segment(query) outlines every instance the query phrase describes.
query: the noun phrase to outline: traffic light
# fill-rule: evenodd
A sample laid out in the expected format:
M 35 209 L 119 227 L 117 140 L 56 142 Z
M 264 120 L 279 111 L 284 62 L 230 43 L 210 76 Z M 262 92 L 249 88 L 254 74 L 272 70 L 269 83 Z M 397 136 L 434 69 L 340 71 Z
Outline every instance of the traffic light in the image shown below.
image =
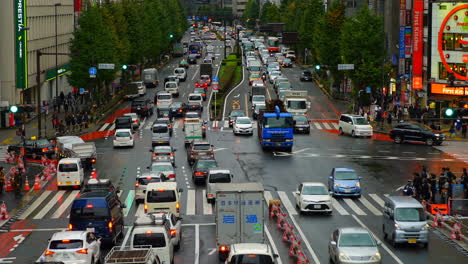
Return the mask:
M 128 66 L 125 64 L 121 66 L 122 71 L 123 70 L 127 70 Z
M 10 112 L 13 113 L 17 113 L 18 111 L 18 107 L 16 105 L 12 105 L 11 107 L 10 105 Z
M 315 65 L 315 69 L 318 70 L 322 69 L 321 68 L 321 66 L 319 65 Z
M 168 36 L 172 39 L 174 36 L 175 35 L 171 34 Z
M 452 117 L 455 113 L 455 111 L 451 108 L 447 108 L 446 110 L 445 108 L 444 115 L 447 117 Z

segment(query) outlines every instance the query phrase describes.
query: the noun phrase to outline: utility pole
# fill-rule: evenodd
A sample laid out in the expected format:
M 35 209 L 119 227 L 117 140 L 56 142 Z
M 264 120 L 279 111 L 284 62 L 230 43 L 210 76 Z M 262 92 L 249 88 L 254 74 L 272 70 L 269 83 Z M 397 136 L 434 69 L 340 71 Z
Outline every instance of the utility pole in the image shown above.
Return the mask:
M 56 86 L 55 93 L 56 101 L 58 97 L 58 88 L 59 90 L 58 83 L 58 32 L 57 13 L 57 7 L 62 5 L 60 4 L 62 3 L 57 3 L 54 5 L 55 11 L 55 54 L 56 52 L 55 61 L 55 80 Z
M 224 16 L 223 18 L 224 22 L 223 20 L 224 24 L 223 37 L 224 45 L 224 59 L 228 58 L 227 57 L 226 54 L 226 17 Z

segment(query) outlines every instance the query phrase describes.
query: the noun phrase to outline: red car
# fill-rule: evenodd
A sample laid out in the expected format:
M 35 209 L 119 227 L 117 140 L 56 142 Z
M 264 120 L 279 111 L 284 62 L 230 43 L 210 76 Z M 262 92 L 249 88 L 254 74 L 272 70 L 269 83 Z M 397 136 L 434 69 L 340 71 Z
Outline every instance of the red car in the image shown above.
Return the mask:
M 196 88 L 202 88 L 207 89 L 209 86 L 209 82 L 207 80 L 203 79 L 199 80 L 195 85 Z

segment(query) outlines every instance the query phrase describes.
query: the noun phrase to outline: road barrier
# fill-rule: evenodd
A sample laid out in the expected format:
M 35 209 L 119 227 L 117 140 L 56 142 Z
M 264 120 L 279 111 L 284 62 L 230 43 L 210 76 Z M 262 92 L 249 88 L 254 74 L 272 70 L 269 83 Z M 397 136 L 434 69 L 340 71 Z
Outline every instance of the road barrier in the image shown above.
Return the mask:
M 309 264 L 310 262 L 309 260 L 302 251 L 301 251 L 297 253 L 297 260 L 296 264 Z
M 462 225 L 458 222 L 453 225 L 453 227 L 452 232 L 450 238 L 453 240 L 462 240 L 462 236 L 461 238 L 462 232 Z
M 462 234 L 463 224 L 460 222 L 461 218 L 459 215 L 453 216 L 448 215 L 449 210 L 447 209 L 451 206 L 444 205 L 440 206 L 442 204 L 431 204 L 425 201 L 421 202 L 424 207 L 426 211 L 426 215 L 428 215 L 432 220 L 432 228 L 443 228 L 447 229 L 450 233 L 450 239 L 459 241 L 468 242 L 468 238 Z M 449 236 L 448 234 L 445 235 Z
M 0 219 L 5 220 L 10 218 L 8 214 L 8 213 L 5 202 L 3 200 L 2 203 L 0 207 Z
M 25 177 L 25 182 L 23 191 L 24 190 L 25 191 L 29 191 L 31 189 L 29 183 L 28 177 Z
M 303 252 L 302 251 L 300 246 L 301 242 L 297 240 L 297 239 L 294 235 L 291 239 L 289 250 L 289 256 L 296 257 L 297 257 L 299 252 Z

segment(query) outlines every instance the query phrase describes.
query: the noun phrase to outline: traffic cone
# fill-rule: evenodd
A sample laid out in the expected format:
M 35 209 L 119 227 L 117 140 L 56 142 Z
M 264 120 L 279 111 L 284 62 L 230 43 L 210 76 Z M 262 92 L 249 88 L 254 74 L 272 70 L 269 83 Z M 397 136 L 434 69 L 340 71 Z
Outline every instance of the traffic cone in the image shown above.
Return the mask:
M 97 179 L 97 172 L 95 168 L 94 167 L 91 174 L 91 178 L 93 179 Z
M 36 175 L 36 176 L 33 189 L 35 190 L 39 190 L 41 189 L 40 180 L 38 175 Z
M 6 192 L 10 192 L 14 191 L 13 187 L 11 183 L 11 177 L 7 177 L 6 185 L 5 190 Z
M 30 189 L 29 180 L 28 182 L 28 177 L 26 176 L 25 184 L 24 189 L 24 191 L 29 191 Z
M 0 208 L 0 219 L 4 220 L 9 219 L 9 217 L 8 212 L 6 207 L 5 202 L 2 202 L 2 204 Z

